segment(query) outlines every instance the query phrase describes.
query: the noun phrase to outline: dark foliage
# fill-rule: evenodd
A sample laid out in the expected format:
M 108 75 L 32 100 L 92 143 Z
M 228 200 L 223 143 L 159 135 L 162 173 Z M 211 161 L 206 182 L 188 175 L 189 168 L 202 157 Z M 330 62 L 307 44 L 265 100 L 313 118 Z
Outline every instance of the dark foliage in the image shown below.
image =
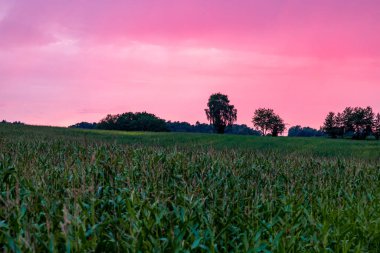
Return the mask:
M 253 129 L 244 124 L 240 125 L 238 124 L 234 124 L 232 125 L 227 127 L 225 131 L 226 134 L 230 134 L 245 135 L 249 135 L 260 136 L 262 135 L 261 132 Z
M 94 122 L 94 123 L 85 122 L 82 122 L 69 126 L 69 128 L 73 128 L 88 129 L 96 129 L 97 125 L 98 124 Z
M 275 137 L 284 132 L 286 128 L 283 120 L 280 116 L 275 113 L 273 109 L 260 108 L 256 110 L 252 119 L 252 122 L 258 131 L 259 130 L 264 135 L 268 135 L 268 134 Z
M 177 121 L 173 122 L 169 121 L 165 124 L 167 124 L 167 127 L 170 132 L 187 132 L 206 133 L 213 133 L 214 129 L 212 125 L 196 122 L 195 126 L 187 122 L 181 122 Z
M 337 138 L 337 137 L 339 134 L 339 130 L 335 114 L 334 112 L 329 112 L 325 119 L 324 123 L 323 130 L 329 137 L 333 138 Z M 339 118 L 340 120 L 340 117 Z
M 20 121 L 9 122 L 5 120 L 2 120 L 0 123 L 5 124 L 9 124 L 20 125 L 24 125 L 26 124 Z
M 290 137 L 320 137 L 324 136 L 324 135 L 323 131 L 308 127 L 302 127 L 299 125 L 295 126 L 293 126 L 289 128 L 288 135 Z
M 237 111 L 234 106 L 229 104 L 230 102 L 228 96 L 220 93 L 216 93 L 211 95 L 207 104 L 208 108 L 205 110 L 207 118 L 214 127 L 215 132 L 222 134 L 225 132 L 226 127 L 233 124 L 237 119 Z
M 205 124 L 197 122 L 196 123 L 195 125 L 190 124 L 186 122 L 177 122 L 179 121 L 174 122 L 168 121 L 167 124 L 169 131 L 174 132 L 184 132 L 205 133 L 212 133 L 214 132 L 214 128 L 213 126 L 209 124 Z M 225 128 L 225 133 L 228 134 L 247 135 L 251 135 L 260 136 L 261 134 L 260 132 L 248 127 L 248 126 L 243 124 L 243 125 L 234 124 Z
M 165 120 L 159 118 L 153 114 L 145 112 L 138 112 L 136 113 L 129 112 L 121 114 L 113 115 L 108 115 L 97 124 L 97 129 L 112 130 L 137 131 L 144 131 L 163 132 L 168 131 Z
M 342 113 L 338 113 L 330 112 L 326 117 L 324 124 L 323 129 L 326 134 L 332 138 L 336 138 L 339 137 L 344 138 L 361 139 L 365 139 L 369 136 L 374 133 L 374 126 L 375 120 L 373 111 L 371 107 L 361 108 L 363 107 L 346 107 Z

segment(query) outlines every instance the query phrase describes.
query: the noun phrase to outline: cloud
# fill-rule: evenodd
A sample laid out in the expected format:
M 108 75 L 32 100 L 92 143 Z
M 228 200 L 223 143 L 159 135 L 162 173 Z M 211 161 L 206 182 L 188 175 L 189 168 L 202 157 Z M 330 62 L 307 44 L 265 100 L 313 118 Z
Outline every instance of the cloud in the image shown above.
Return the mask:
M 166 0 L 156 1 L 106 1 L 102 0 L 90 1 L 53 1 L 32 0 L 14 2 L 7 16 L 0 26 L 0 34 L 5 34 L 2 46 L 8 46 L 50 43 L 57 38 L 53 35 L 60 26 L 74 37 L 84 41 L 101 44 L 120 43 L 127 41 L 143 41 L 147 43 L 160 44 L 194 43 L 201 46 L 216 47 L 244 48 L 248 49 L 255 47 L 262 51 L 285 54 L 316 55 L 322 57 L 343 57 L 349 55 L 380 55 L 377 45 L 380 41 L 380 35 L 374 32 L 380 25 L 378 17 L 379 2 L 374 0 L 356 1 L 332 1 L 322 0 L 317 2 L 311 1 L 253 1 L 243 0 L 237 4 L 228 0 L 195 1 L 170 1 Z
M 95 121 L 110 113 L 147 110 L 167 119 L 196 121 L 204 119 L 203 111 L 208 97 L 212 92 L 226 92 L 239 110 L 239 122 L 248 124 L 254 108 L 261 106 L 271 106 L 286 117 L 288 123 L 307 123 L 317 128 L 326 111 L 350 105 L 369 104 L 380 110 L 380 105 L 376 96 L 379 91 L 380 34 L 375 32 L 380 25 L 379 15 L 380 1 L 368 0 L 305 1 L 301 0 L 242 1 L 236 2 L 224 0 L 162 1 L 102 0 L 87 1 L 83 0 L 51 1 L 36 0 L 20 1 L 3 0 L 0 5 L 0 99 L 3 104 L 0 113 L 10 120 L 21 120 L 33 123 L 69 124 L 84 120 Z M 368 91 L 358 96 L 357 88 Z

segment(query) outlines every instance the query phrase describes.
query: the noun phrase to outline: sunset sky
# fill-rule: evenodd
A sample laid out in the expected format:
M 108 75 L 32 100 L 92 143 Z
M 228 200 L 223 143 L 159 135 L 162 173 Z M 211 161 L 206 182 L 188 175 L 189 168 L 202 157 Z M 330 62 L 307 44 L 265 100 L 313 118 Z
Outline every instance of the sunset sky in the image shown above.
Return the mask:
M 319 128 L 327 112 L 343 110 L 347 106 L 372 106 L 376 112 L 380 112 L 380 0 L 208 0 L 90 0 L 0 0 L 0 120 L 21 121 L 32 124 L 66 126 L 81 121 L 98 121 L 106 115 L 131 111 L 147 111 L 167 120 L 196 121 L 206 122 L 205 109 L 209 95 L 216 92 L 226 93 L 238 110 L 238 123 L 251 125 L 251 120 L 254 110 L 259 107 L 272 107 L 290 126 L 297 124 Z

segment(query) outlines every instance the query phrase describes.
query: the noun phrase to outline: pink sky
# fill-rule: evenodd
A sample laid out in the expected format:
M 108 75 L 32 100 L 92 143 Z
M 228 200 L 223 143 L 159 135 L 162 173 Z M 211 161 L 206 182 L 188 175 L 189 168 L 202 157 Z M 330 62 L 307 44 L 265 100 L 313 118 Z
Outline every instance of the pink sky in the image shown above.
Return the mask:
M 338 111 L 347 106 L 372 106 L 376 112 L 380 112 L 380 0 L 238 0 L 194 0 L 188 1 L 148 0 L 64 0 L 0 0 L 0 119 L 11 121 L 19 120 L 27 123 L 66 126 L 81 121 L 98 121 L 109 113 L 120 113 L 128 111 L 148 111 L 168 120 L 207 122 L 204 112 L 209 94 L 217 92 L 227 93 L 238 110 L 238 123 L 250 124 L 254 110 L 259 107 L 271 107 L 290 125 L 300 124 L 318 128 L 329 111 Z

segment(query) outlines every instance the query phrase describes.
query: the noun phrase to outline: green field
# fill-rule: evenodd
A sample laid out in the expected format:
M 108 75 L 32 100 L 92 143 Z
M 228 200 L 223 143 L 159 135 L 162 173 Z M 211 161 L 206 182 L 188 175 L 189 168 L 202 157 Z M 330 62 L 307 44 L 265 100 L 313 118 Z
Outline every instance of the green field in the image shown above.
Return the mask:
M 0 249 L 5 252 L 211 252 L 380 252 L 380 142 L 370 141 L 333 140 L 321 138 L 280 138 L 202 134 L 158 133 L 134 133 L 24 126 L 0 124 Z

